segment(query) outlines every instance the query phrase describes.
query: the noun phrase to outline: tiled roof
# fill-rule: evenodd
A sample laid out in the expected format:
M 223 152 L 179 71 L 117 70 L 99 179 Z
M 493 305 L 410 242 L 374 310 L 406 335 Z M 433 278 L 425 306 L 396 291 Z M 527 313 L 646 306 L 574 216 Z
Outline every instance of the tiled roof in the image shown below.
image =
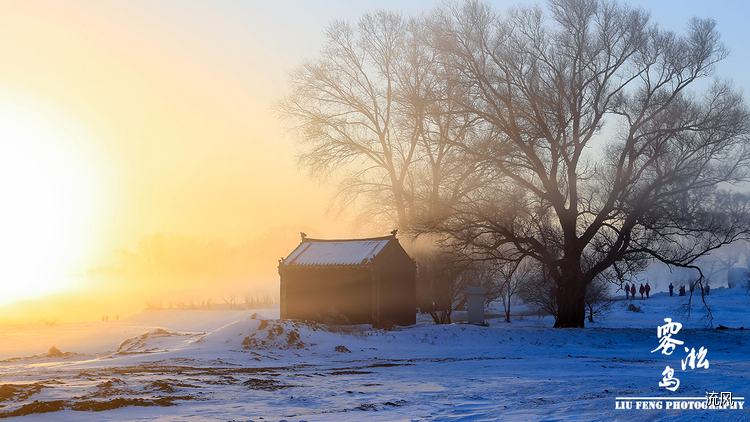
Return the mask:
M 306 239 L 283 261 L 282 266 L 350 266 L 367 264 L 378 255 L 393 237 L 356 240 L 324 240 Z

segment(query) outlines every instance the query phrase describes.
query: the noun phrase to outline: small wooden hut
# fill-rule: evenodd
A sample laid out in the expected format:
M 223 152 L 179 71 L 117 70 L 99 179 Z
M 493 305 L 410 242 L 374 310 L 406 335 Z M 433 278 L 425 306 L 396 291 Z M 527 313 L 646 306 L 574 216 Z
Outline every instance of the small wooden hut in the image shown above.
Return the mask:
M 371 324 L 375 327 L 394 325 L 410 325 L 416 323 L 416 265 L 397 240 L 394 232 L 391 236 L 363 239 L 329 240 L 303 238 L 299 246 L 285 258 L 279 260 L 281 318 L 353 324 Z

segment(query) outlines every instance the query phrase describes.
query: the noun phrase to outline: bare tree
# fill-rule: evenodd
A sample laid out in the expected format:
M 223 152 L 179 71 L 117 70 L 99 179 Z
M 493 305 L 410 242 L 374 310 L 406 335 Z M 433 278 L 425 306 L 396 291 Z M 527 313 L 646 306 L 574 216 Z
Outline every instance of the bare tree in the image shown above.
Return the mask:
M 235 294 L 230 294 L 226 297 L 222 295 L 222 299 L 224 302 L 228 307 L 228 309 L 232 310 L 233 309 L 235 304 L 236 296 Z
M 291 93 L 276 105 L 277 112 L 295 129 L 302 151 L 298 163 L 309 170 L 311 175 L 325 179 L 335 176 L 343 177 L 335 201 L 346 207 L 354 204 L 358 197 L 366 201 L 360 215 L 362 221 L 385 221 L 407 230 L 418 220 L 432 219 L 433 214 L 444 214 L 469 191 L 486 180 L 481 164 L 457 153 L 456 143 L 483 136 L 473 129 L 473 115 L 448 109 L 457 103 L 452 98 L 464 95 L 447 69 L 436 62 L 436 52 L 426 40 L 426 26 L 418 19 L 407 20 L 394 13 L 377 12 L 364 15 L 356 26 L 337 20 L 326 31 L 327 42 L 318 59 L 306 62 L 290 75 Z
M 742 268 L 746 269 L 750 267 L 750 243 L 746 242 L 738 242 L 712 252 L 711 254 L 700 258 L 697 263 L 701 268 L 707 281 L 716 286 L 726 283 L 730 277 L 729 272 L 734 270 L 735 273 Z
M 471 262 L 451 251 L 433 249 L 416 254 L 416 258 L 418 270 L 417 283 L 417 304 L 421 311 L 430 314 L 436 324 L 450 324 L 452 313 L 462 302 L 464 298 L 464 293 L 472 278 L 464 275 Z
M 495 274 L 496 300 L 499 299 L 503 307 L 506 322 L 510 323 L 512 301 L 526 285 L 533 283 L 533 278 L 537 275 L 534 267 L 528 260 L 517 262 L 501 262 L 496 264 L 497 268 Z
M 585 300 L 588 322 L 593 323 L 595 322 L 594 317 L 601 318 L 610 312 L 613 305 L 615 303 L 611 296 L 610 291 L 611 284 L 603 277 L 598 277 L 587 287 Z
M 558 307 L 557 304 L 557 286 L 551 278 L 547 277 L 541 271 L 537 271 L 520 287 L 519 296 L 525 304 L 535 307 L 540 314 L 547 314 L 557 318 Z
M 549 0 L 547 16 L 540 8 L 517 8 L 499 17 L 487 5 L 472 1 L 438 12 L 432 23 L 440 59 L 470 95 L 456 98 L 462 111 L 469 112 L 496 134 L 482 150 L 463 143 L 461 151 L 499 174 L 492 187 L 473 193 L 471 199 L 456 205 L 444 220 L 427 229 L 450 234 L 461 244 L 491 254 L 499 248 L 513 247 L 511 258 L 531 257 L 539 262 L 556 287 L 557 313 L 555 327 L 584 327 L 587 288 L 599 275 L 622 260 L 657 260 L 672 266 L 694 268 L 698 257 L 748 234 L 748 196 L 724 191 L 718 188 L 748 181 L 750 116 L 741 96 L 727 81 L 716 80 L 700 93 L 691 89 L 713 75 L 714 65 L 728 55 L 711 19 L 692 19 L 684 36 L 652 25 L 645 11 L 604 0 Z

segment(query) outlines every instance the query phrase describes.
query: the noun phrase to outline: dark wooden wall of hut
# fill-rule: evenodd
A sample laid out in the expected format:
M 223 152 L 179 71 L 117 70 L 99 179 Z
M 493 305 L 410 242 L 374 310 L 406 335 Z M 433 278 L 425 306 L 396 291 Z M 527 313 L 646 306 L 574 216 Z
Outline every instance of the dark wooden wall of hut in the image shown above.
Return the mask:
M 414 263 L 408 255 L 398 245 L 391 245 L 379 256 L 375 270 L 380 282 L 380 326 L 399 325 L 411 325 L 416 323 L 416 275 Z
M 331 317 L 334 323 L 365 324 L 370 324 L 372 311 L 371 275 L 369 268 L 338 268 L 334 267 L 310 268 L 284 268 L 281 277 L 286 289 L 285 300 L 286 314 L 284 318 L 326 322 L 324 317 Z

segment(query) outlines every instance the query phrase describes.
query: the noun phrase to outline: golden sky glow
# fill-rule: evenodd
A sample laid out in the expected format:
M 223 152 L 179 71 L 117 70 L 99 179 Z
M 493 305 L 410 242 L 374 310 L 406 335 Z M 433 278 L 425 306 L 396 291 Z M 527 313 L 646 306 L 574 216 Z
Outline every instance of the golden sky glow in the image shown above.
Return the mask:
M 292 150 L 268 105 L 281 93 L 269 90 L 267 83 L 282 84 L 283 71 L 276 81 L 267 81 L 267 66 L 252 64 L 269 58 L 251 48 L 241 52 L 219 46 L 208 31 L 227 32 L 246 43 L 253 36 L 236 23 L 229 22 L 208 10 L 186 10 L 186 17 L 165 15 L 166 11 L 125 2 L 100 3 L 4 2 L 0 22 L 0 117 L 3 203 L 2 290 L 0 318 L 8 321 L 24 319 L 11 304 L 19 299 L 36 299 L 63 291 L 86 298 L 92 305 L 105 301 L 113 314 L 143 307 L 149 293 L 133 291 L 134 297 L 103 297 L 105 280 L 82 277 L 87 269 L 113 264 L 113 251 L 119 248 L 134 250 L 140 237 L 160 233 L 223 239 L 230 245 L 242 244 L 286 228 L 294 233 L 321 220 L 325 202 L 317 186 L 295 170 Z M 272 256 L 266 268 L 252 269 L 272 282 L 277 257 L 296 245 L 290 243 Z M 66 310 L 59 309 L 47 318 L 71 319 Z M 201 16 L 200 24 L 182 26 L 183 20 Z M 118 304 L 133 301 L 121 311 Z M 149 286 L 156 297 L 161 289 Z
M 331 193 L 295 168 L 293 143 L 269 107 L 286 93 L 286 74 L 323 46 L 325 27 L 335 18 L 354 20 L 367 10 L 382 8 L 415 14 L 442 2 L 437 0 L 359 2 L 328 0 L 319 2 L 263 1 L 185 2 L 181 1 L 2 1 L 0 17 L 0 233 L 0 322 L 35 322 L 41 319 L 68 321 L 98 319 L 102 314 L 123 315 L 141 310 L 147 301 L 220 299 L 221 294 L 277 289 L 276 260 L 296 247 L 301 230 L 316 238 L 388 234 L 390 227 L 376 232 L 354 233 L 345 222 L 324 214 Z M 740 5 L 691 3 L 673 1 L 654 6 L 653 19 L 668 26 L 683 25 L 691 15 L 716 17 L 726 43 L 735 52 L 719 72 L 742 84 L 749 55 L 742 51 L 749 34 Z M 145 236 L 147 240 L 188 257 L 200 250 L 223 250 L 228 263 L 219 271 L 203 263 L 187 278 L 174 274 L 159 279 L 153 272 L 137 281 L 113 275 L 125 251 L 136 252 Z M 498 10 L 517 1 L 494 2 Z

